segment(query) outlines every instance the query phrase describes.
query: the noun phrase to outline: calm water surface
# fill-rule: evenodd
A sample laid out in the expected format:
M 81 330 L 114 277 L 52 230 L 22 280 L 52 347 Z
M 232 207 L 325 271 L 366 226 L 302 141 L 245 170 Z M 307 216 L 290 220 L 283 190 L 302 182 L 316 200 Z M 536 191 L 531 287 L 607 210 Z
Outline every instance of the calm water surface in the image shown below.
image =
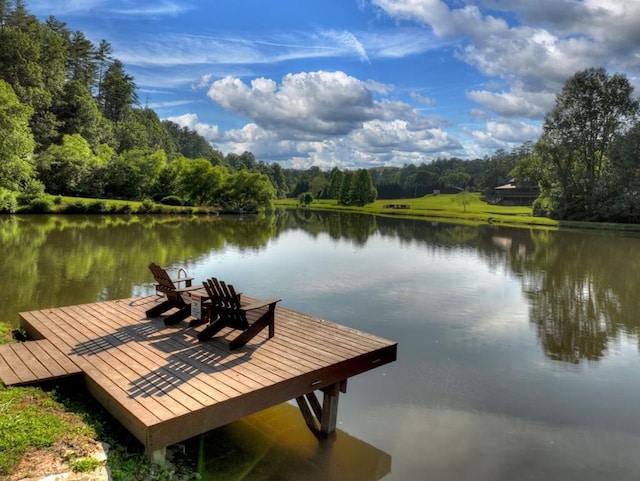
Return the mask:
M 640 237 L 571 231 L 553 232 L 485 226 L 479 228 L 353 215 L 287 212 L 260 219 L 207 219 L 44 217 L 1 218 L 0 318 L 17 323 L 17 311 L 151 293 L 150 278 L 146 266 L 152 260 L 173 269 L 183 267 L 198 280 L 215 275 L 254 297 L 281 297 L 285 306 L 398 341 L 398 361 L 350 379 L 347 394 L 340 397 L 338 436 L 324 443 L 309 434 L 295 406 L 285 403 L 185 443 L 187 451 L 196 458 L 204 479 L 287 480 L 637 480 L 640 476 L 640 360 L 638 341 Z

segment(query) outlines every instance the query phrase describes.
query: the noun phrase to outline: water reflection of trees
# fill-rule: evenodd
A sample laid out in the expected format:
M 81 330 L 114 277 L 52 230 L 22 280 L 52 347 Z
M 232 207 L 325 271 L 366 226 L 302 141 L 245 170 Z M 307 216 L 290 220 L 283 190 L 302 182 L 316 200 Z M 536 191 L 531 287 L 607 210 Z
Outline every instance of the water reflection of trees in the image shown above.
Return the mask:
M 609 343 L 617 339 L 624 333 L 637 336 L 639 329 L 637 314 L 640 308 L 640 301 L 635 288 L 633 277 L 638 268 L 639 239 L 631 237 L 587 234 L 576 232 L 537 232 L 532 234 L 536 246 L 533 271 L 527 277 L 524 288 L 530 301 L 530 319 L 536 326 L 546 354 L 552 358 L 574 363 L 584 360 L 599 360 L 605 352 Z
M 0 218 L 0 244 L 2 248 L 0 288 L 0 320 L 13 319 L 18 311 L 57 305 L 89 302 L 99 299 L 129 297 L 134 287 L 150 282 L 146 266 L 152 260 L 163 265 L 188 265 L 214 250 L 222 250 L 230 245 L 240 249 L 263 249 L 270 239 L 290 229 L 301 229 L 313 236 L 328 234 L 332 239 L 350 242 L 363 248 L 371 235 L 395 238 L 402 245 L 412 245 L 438 253 L 459 250 L 470 250 L 481 256 L 492 270 L 499 270 L 518 279 L 529 302 L 530 322 L 535 326 L 544 352 L 550 358 L 572 363 L 600 360 L 610 344 L 624 334 L 638 336 L 640 329 L 640 301 L 633 278 L 639 267 L 640 239 L 621 235 L 588 234 L 570 231 L 556 232 L 489 226 L 475 227 L 345 213 L 279 210 L 275 215 L 242 219 L 235 217 L 154 217 L 8 216 Z
M 640 323 L 637 314 L 640 310 L 640 301 L 633 278 L 640 267 L 640 239 L 635 237 L 566 231 L 557 232 L 488 226 L 472 227 L 444 225 L 434 226 L 427 222 L 403 221 L 401 225 L 394 226 L 396 220 L 385 222 L 379 221 L 379 231 L 399 237 L 405 242 L 423 242 L 434 249 L 473 248 L 484 258 L 492 269 L 500 269 L 521 279 L 523 290 L 529 302 L 530 322 L 535 326 L 544 352 L 551 359 L 574 363 L 599 360 L 603 357 L 609 344 L 625 334 L 639 337 Z
M 377 221 L 375 216 L 340 212 L 334 212 L 314 211 L 306 209 L 291 210 L 277 211 L 281 220 L 278 224 L 281 230 L 292 229 L 301 229 L 315 237 L 326 232 L 333 240 L 348 240 L 357 246 L 361 247 L 365 245 L 369 237 L 376 232 Z
M 493 270 L 500 270 L 519 279 L 529 303 L 529 320 L 535 326 L 543 350 L 549 358 L 566 362 L 597 361 L 604 356 L 609 345 L 622 335 L 639 336 L 640 322 L 636 313 L 640 311 L 640 300 L 632 280 L 633 273 L 638 271 L 640 239 L 634 237 L 565 231 L 557 232 L 485 225 L 478 227 L 447 224 L 437 224 L 426 221 L 389 218 L 378 218 L 372 221 L 369 216 L 346 214 L 308 212 L 292 218 L 292 224 L 313 233 L 330 231 L 333 238 L 347 238 L 362 246 L 372 233 L 397 239 L 400 243 L 419 245 L 423 249 L 438 251 L 471 249 L 481 255 Z M 365 225 L 359 225 L 352 217 L 358 217 Z
M 89 302 L 99 299 L 131 297 L 133 286 L 149 282 L 147 265 L 152 260 L 162 265 L 183 264 L 197 259 L 212 250 L 219 250 L 230 244 L 243 249 L 261 249 L 275 233 L 274 217 L 253 217 L 249 220 L 232 217 L 209 217 L 189 218 L 185 217 L 85 216 L 7 216 L 0 218 L 0 243 L 3 253 L 0 263 L 0 296 L 5 302 L 0 303 L 0 320 L 14 320 L 16 312 L 48 306 Z

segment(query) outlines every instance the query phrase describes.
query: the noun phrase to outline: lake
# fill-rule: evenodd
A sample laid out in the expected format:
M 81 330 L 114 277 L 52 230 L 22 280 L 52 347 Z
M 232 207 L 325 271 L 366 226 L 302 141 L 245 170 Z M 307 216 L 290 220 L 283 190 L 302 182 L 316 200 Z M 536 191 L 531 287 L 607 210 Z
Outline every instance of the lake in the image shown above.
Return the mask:
M 340 397 L 337 436 L 321 442 L 309 432 L 294 404 L 283 404 L 184 443 L 186 451 L 196 459 L 204 480 L 423 480 L 636 480 L 640 475 L 640 384 L 638 265 L 640 261 L 640 236 L 580 231 L 552 231 L 490 226 L 476 227 L 340 213 L 277 211 L 275 215 L 256 218 L 79 217 L 9 216 L 0 218 L 1 271 L 0 286 L 0 319 L 17 323 L 19 311 L 150 294 L 153 290 L 147 264 L 154 261 L 174 271 L 181 267 L 198 280 L 216 276 L 253 297 L 280 297 L 285 306 L 399 342 L 398 361 L 350 379 L 347 393 Z

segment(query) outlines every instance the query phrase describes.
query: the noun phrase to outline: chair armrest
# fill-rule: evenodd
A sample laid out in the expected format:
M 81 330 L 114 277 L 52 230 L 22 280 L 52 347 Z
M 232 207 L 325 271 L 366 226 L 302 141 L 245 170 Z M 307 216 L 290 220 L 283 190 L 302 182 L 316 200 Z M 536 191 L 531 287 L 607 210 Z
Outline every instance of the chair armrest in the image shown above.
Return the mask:
M 202 287 L 200 286 L 187 286 L 185 287 L 177 288 L 176 287 L 175 292 L 188 292 L 198 290 L 202 290 Z M 203 297 L 206 296 L 206 293 L 202 293 L 204 294 Z
M 282 300 L 280 299 L 274 298 L 270 298 L 265 300 L 258 300 L 246 305 L 240 307 L 240 310 L 244 311 L 248 311 L 267 306 L 273 305 Z
M 171 278 L 172 282 L 177 283 L 183 282 L 187 282 L 188 283 L 187 286 L 194 278 L 192 277 L 180 277 L 176 278 Z

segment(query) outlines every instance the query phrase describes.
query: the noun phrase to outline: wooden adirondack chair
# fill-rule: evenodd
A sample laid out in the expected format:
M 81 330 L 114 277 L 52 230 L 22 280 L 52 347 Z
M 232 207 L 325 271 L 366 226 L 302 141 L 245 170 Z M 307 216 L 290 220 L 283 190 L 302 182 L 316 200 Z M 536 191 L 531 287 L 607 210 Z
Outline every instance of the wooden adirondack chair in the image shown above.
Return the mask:
M 230 342 L 230 350 L 241 347 L 254 337 L 263 329 L 268 326 L 268 338 L 274 337 L 275 331 L 275 308 L 280 299 L 273 298 L 247 303 L 242 303 L 241 294 L 236 292 L 233 286 L 215 278 L 211 278 L 202 283 L 210 298 L 203 303 L 204 315 L 210 319 L 209 325 L 197 335 L 200 341 L 210 340 L 214 335 L 225 327 L 244 331 Z
M 147 317 L 155 317 L 160 315 L 173 308 L 177 308 L 178 311 L 168 316 L 164 319 L 165 325 L 170 325 L 178 323 L 190 316 L 191 306 L 187 294 L 187 292 L 202 288 L 198 286 L 192 286 L 192 282 L 193 278 L 179 275 L 178 277 L 172 278 L 165 269 L 152 262 L 148 266 L 153 276 L 156 283 L 155 288 L 157 293 L 166 297 L 166 300 L 150 309 L 146 311 Z

